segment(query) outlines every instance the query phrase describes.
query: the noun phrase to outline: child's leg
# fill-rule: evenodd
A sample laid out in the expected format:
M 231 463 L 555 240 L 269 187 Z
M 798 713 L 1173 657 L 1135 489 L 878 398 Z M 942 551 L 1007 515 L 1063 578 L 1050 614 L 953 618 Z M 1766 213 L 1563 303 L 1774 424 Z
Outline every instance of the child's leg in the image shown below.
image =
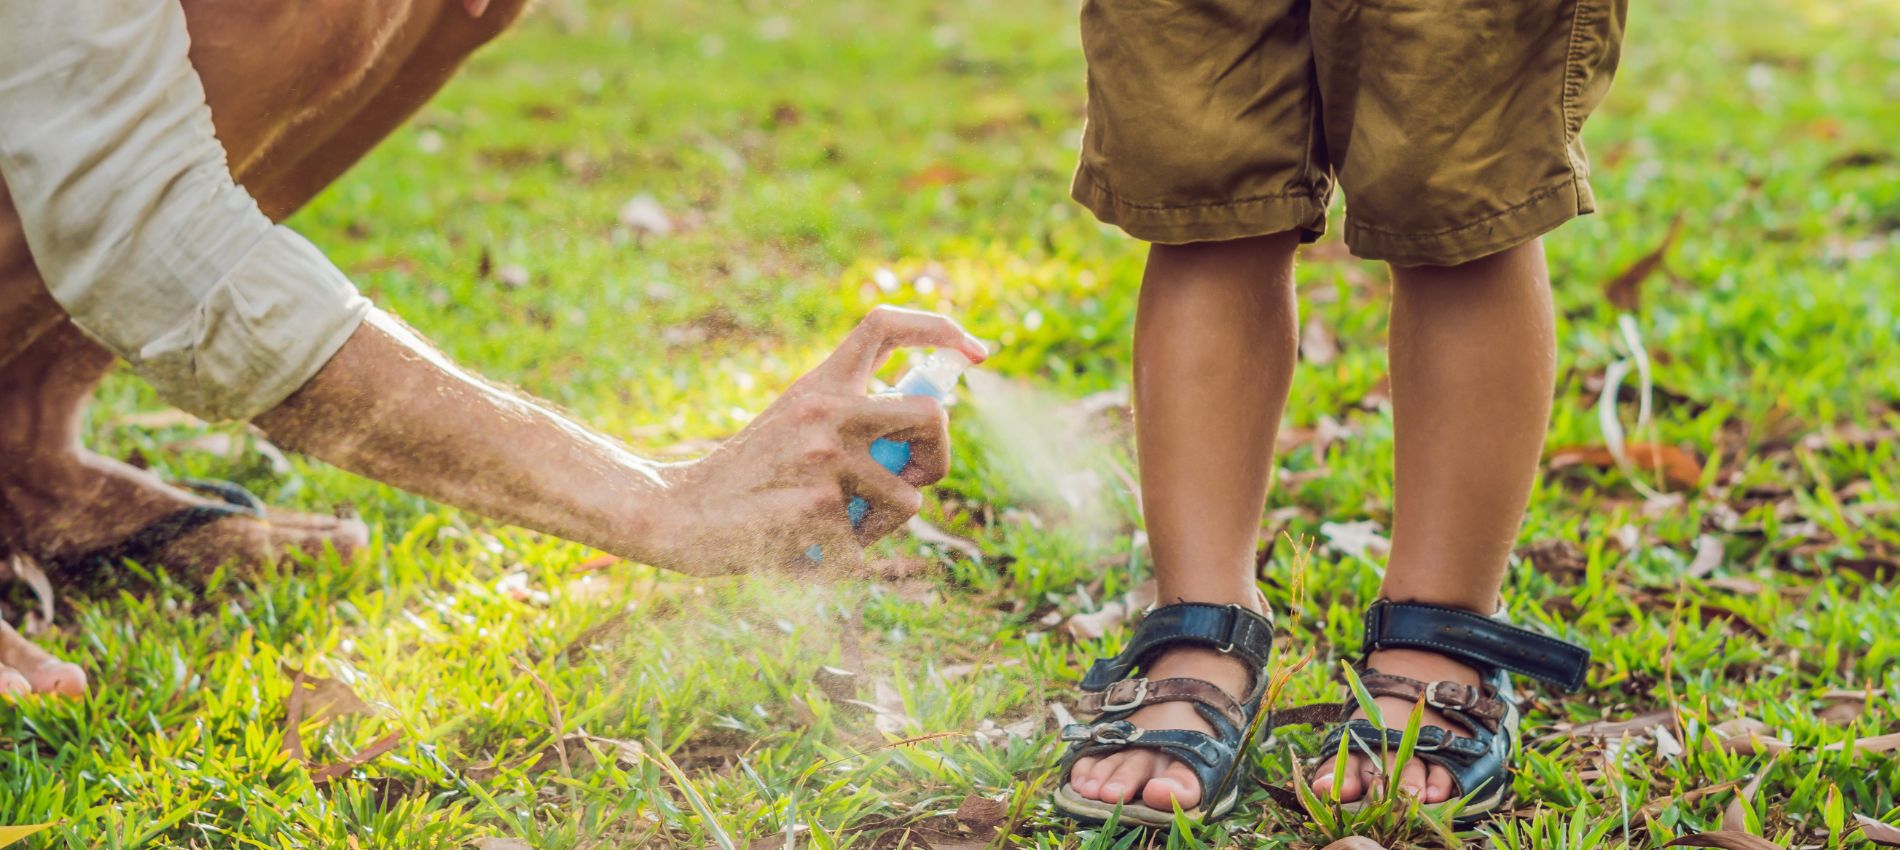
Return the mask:
M 1540 462 L 1553 391 L 1555 351 L 1554 316 L 1541 242 L 1534 241 L 1460 266 L 1393 268 L 1394 294 L 1390 325 L 1389 358 L 1396 433 L 1396 497 L 1393 547 L 1382 593 L 1391 600 L 1433 603 L 1490 615 L 1498 608 L 1498 592 Z M 1426 681 L 1449 680 L 1475 686 L 1479 678 L 1473 670 L 1431 653 L 1396 649 L 1372 654 L 1371 668 Z M 1450 799 L 1451 782 L 1443 767 L 1409 763 L 1400 782 L 1429 803 Z M 1380 772 L 1366 757 L 1354 756 L 1340 790 L 1341 800 L 1356 800 Z M 1401 700 L 1380 700 L 1389 725 L 1401 725 L 1413 706 Z M 1330 759 L 1316 772 L 1315 790 L 1331 789 L 1333 769 Z M 1427 708 L 1424 723 L 1460 730 Z
M 1136 425 L 1144 510 L 1155 561 L 1159 602 L 1237 603 L 1258 610 L 1253 561 L 1277 432 L 1297 353 L 1297 306 L 1291 279 L 1297 235 L 1283 233 L 1234 241 L 1152 247 L 1141 290 L 1135 340 Z M 1200 802 L 1200 785 L 1188 767 L 1152 750 L 1133 749 L 1105 757 L 1079 759 L 1070 775 L 1076 792 L 1095 800 L 1136 801 L 1164 810 L 1176 803 L 1189 810 Z M 1180 648 L 1163 653 L 1145 673 L 1151 680 L 1181 676 L 1208 681 L 1237 696 L 1246 693 L 1250 675 L 1239 662 L 1212 649 Z M 1138 728 L 1212 730 L 1187 702 L 1150 705 L 1129 718 Z

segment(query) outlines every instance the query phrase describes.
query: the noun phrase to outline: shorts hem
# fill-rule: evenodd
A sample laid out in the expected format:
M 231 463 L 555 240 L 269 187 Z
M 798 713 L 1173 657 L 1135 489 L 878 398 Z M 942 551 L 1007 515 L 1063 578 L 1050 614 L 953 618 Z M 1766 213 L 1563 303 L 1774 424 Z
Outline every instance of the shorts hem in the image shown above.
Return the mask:
M 1587 181 L 1573 177 L 1533 193 L 1528 200 L 1502 212 L 1475 221 L 1442 230 L 1414 233 L 1382 229 L 1353 219 L 1349 201 L 1344 240 L 1355 256 L 1402 266 L 1456 266 L 1524 244 L 1551 231 L 1573 218 L 1596 211 L 1593 196 Z
M 1157 244 L 1182 244 L 1230 240 L 1299 230 L 1302 242 L 1314 242 L 1326 229 L 1326 199 L 1307 192 L 1295 192 L 1202 204 L 1182 205 L 1147 205 L 1128 202 L 1107 189 L 1084 167 L 1077 168 L 1072 184 L 1070 197 L 1092 212 L 1100 222 L 1118 227 L 1134 238 Z

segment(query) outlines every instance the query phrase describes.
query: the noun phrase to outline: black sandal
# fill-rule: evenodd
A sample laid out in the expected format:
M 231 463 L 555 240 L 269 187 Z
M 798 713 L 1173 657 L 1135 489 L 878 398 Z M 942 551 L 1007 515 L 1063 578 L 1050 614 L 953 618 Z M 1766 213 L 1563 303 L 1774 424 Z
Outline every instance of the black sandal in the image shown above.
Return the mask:
M 1111 803 L 1086 798 L 1074 790 L 1067 777 L 1077 759 L 1141 748 L 1162 751 L 1189 766 L 1201 784 L 1202 804 L 1182 814 L 1195 822 L 1214 820 L 1231 812 L 1238 801 L 1243 752 L 1265 695 L 1273 634 L 1273 620 L 1238 605 L 1178 603 L 1149 611 L 1120 655 L 1096 660 L 1081 684 L 1081 710 L 1097 714 L 1092 723 L 1066 725 L 1060 736 L 1071 745 L 1060 763 L 1064 782 L 1054 794 L 1053 806 L 1064 815 L 1084 823 L 1101 824 L 1116 816 L 1120 821 L 1165 828 L 1173 823 L 1174 813 L 1149 807 L 1138 801 Z M 1190 678 L 1150 679 L 1125 677 L 1145 666 L 1157 652 L 1179 645 L 1210 647 L 1235 656 L 1248 666 L 1254 681 L 1245 699 L 1237 699 L 1210 683 Z M 1212 735 L 1192 730 L 1145 730 L 1125 719 L 1144 705 L 1181 701 L 1192 703 L 1197 712 L 1217 731 Z
M 245 488 L 228 481 L 186 479 L 178 481 L 178 485 L 220 500 L 221 503 L 191 506 L 161 516 L 119 541 L 82 554 L 58 558 L 45 564 L 48 569 L 68 574 L 119 567 L 123 562 L 129 560 L 144 564 L 165 547 L 186 535 L 213 522 L 235 516 L 263 520 L 266 508 L 260 499 Z
M 1452 776 L 1454 796 L 1446 802 L 1419 806 L 1425 814 L 1438 818 L 1457 806 L 1453 827 L 1475 826 L 1503 808 L 1511 785 L 1511 767 L 1517 755 L 1520 716 L 1509 676 L 1513 672 L 1572 692 L 1583 686 L 1590 658 L 1587 649 L 1468 611 L 1418 603 L 1396 603 L 1380 600 L 1367 611 L 1362 657 L 1355 670 L 1369 695 L 1424 702 L 1470 734 L 1468 738 L 1437 726 L 1422 726 L 1413 752 L 1419 760 L 1442 767 Z M 1276 726 L 1299 723 L 1336 724 L 1321 745 L 1320 761 L 1337 754 L 1343 738 L 1349 748 L 1376 760 L 1400 749 L 1404 730 L 1383 728 L 1366 719 L 1346 720 L 1359 706 L 1349 694 L 1344 703 L 1309 706 L 1278 712 Z M 1371 669 L 1363 660 L 1375 650 L 1404 648 L 1436 653 L 1476 668 L 1483 679 L 1478 688 L 1447 681 L 1428 683 Z M 1361 808 L 1368 798 L 1340 805 L 1349 811 Z

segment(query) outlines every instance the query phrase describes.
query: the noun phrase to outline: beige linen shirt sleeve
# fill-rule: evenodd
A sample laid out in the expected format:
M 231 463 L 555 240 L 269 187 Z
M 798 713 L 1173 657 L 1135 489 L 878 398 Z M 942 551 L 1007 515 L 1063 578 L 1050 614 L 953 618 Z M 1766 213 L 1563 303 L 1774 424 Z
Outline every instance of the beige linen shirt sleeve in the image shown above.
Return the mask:
M 172 404 L 209 419 L 244 419 L 274 407 L 310 379 L 348 339 L 370 308 L 348 279 L 309 242 L 268 220 L 230 174 L 198 76 L 189 61 L 185 18 L 177 0 L 0 0 L 0 167 L 34 259 L 50 292 L 80 329 L 126 360 Z

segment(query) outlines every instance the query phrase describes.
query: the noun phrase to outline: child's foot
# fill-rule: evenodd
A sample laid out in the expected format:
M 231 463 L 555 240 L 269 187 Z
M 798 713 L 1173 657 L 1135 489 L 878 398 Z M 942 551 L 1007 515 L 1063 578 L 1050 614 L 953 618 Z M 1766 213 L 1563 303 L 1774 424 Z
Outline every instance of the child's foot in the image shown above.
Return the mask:
M 1166 813 L 1177 805 L 1185 812 L 1200 804 L 1203 790 L 1192 769 L 1172 756 L 1150 749 L 1132 748 L 1100 757 L 1077 758 L 1069 778 L 1075 792 L 1090 799 L 1111 803 L 1138 802 Z M 1210 682 L 1238 700 L 1246 695 L 1253 683 L 1246 665 L 1233 655 L 1196 647 L 1178 647 L 1162 652 L 1142 674 L 1149 679 L 1187 678 Z M 1216 731 L 1197 712 L 1190 702 L 1171 702 L 1146 706 L 1126 718 L 1140 730 L 1181 729 L 1210 733 Z
M 1365 666 L 1386 673 L 1427 682 L 1450 681 L 1474 687 L 1480 684 L 1481 677 L 1477 671 L 1441 655 L 1413 650 L 1389 649 L 1371 653 Z M 1418 798 L 1425 804 L 1440 803 L 1454 798 L 1454 786 L 1451 775 L 1444 767 L 1413 758 L 1404 768 L 1399 782 L 1402 792 Z M 1343 782 L 1338 787 L 1341 802 L 1353 802 L 1382 787 L 1389 764 L 1380 765 L 1363 754 L 1349 754 Z M 1414 706 L 1410 701 L 1388 697 L 1376 699 L 1388 728 L 1404 729 Z M 1335 776 L 1334 759 L 1328 758 L 1317 769 L 1311 784 L 1314 791 L 1323 796 L 1331 793 Z M 1462 726 L 1449 720 L 1440 712 L 1428 706 L 1423 713 L 1422 726 L 1438 726 L 1459 737 L 1467 737 Z M 1364 718 L 1364 712 L 1354 711 L 1350 718 Z

